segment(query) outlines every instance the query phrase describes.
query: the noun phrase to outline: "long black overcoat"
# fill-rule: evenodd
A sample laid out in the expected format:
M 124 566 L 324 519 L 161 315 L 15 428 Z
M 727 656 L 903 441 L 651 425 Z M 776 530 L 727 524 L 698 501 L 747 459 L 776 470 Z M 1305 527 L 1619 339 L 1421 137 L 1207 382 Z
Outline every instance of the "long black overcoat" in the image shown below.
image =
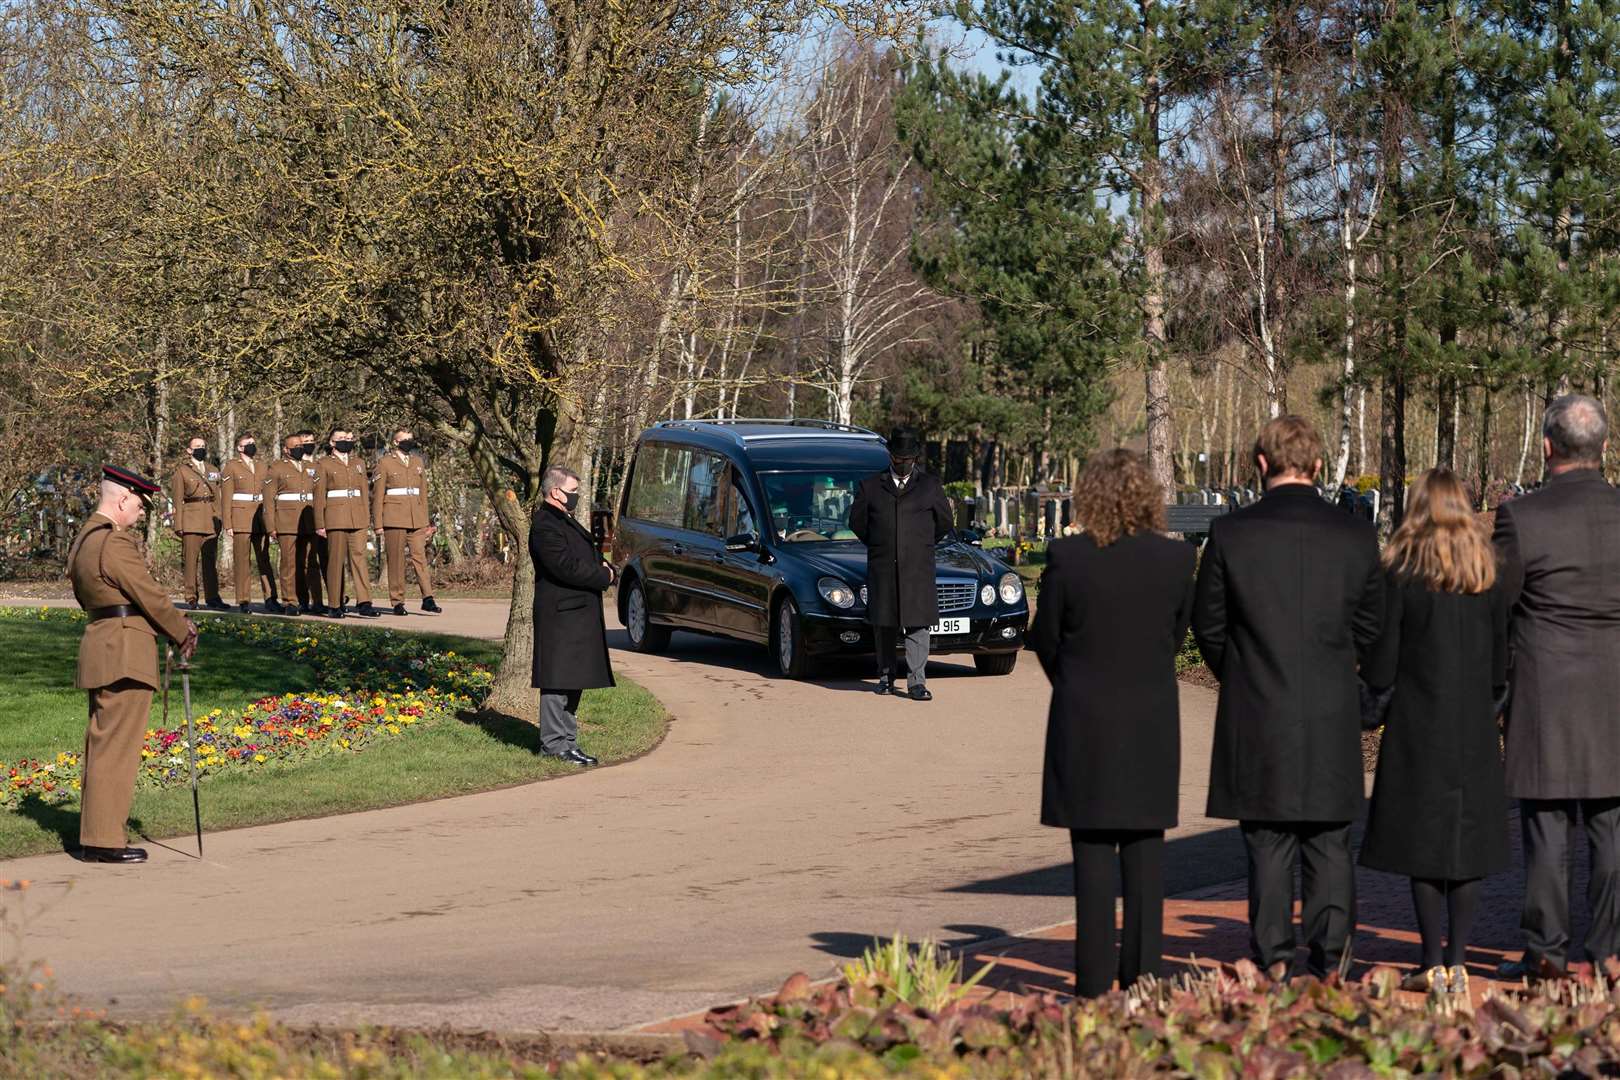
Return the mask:
M 1373 525 L 1326 504 L 1309 485 L 1286 484 L 1271 489 L 1259 502 L 1215 520 L 1199 572 L 1192 626 L 1204 659 L 1221 683 L 1214 736 L 1207 814 L 1214 818 L 1282 822 L 1346 822 L 1358 817 L 1364 802 L 1358 667 L 1367 660 L 1382 628 L 1383 579 Z
M 915 628 L 931 626 L 938 618 L 935 563 L 935 545 L 949 533 L 953 524 L 950 508 L 939 478 L 917 469 L 902 490 L 898 489 L 889 470 L 861 481 L 850 509 L 849 527 L 868 548 L 868 617 L 874 626 Z
M 1180 775 L 1179 695 L 1174 661 L 1186 634 L 1191 613 L 1196 550 L 1192 545 L 1153 533 L 1136 533 L 1100 549 L 1088 535 L 1059 539 L 1049 545 L 1030 642 L 1053 686 L 1046 737 L 1041 812 L 1042 824 L 1073 829 L 1160 830 L 1177 824 Z
M 542 504 L 532 519 L 529 548 L 535 571 L 533 686 L 549 691 L 601 688 L 615 685 L 606 643 L 602 596 L 613 576 L 600 558 L 593 538 L 573 518 L 549 504 Z
M 1362 676 L 1376 689 L 1394 687 L 1380 746 L 1376 779 L 1361 856 L 1362 863 L 1375 869 L 1421 878 L 1470 879 L 1509 869 L 1508 808 L 1494 697 L 1507 677 L 1506 607 L 1499 587 L 1475 596 L 1435 591 L 1416 580 L 1390 575 L 1386 583 L 1384 631 Z
M 1601 798 L 1620 795 L 1620 495 L 1596 469 L 1579 469 L 1552 476 L 1544 488 L 1504 504 L 1497 511 L 1495 539 L 1502 561 L 1502 589 L 1510 607 L 1510 699 L 1506 733 L 1507 791 L 1513 797 L 1542 799 Z

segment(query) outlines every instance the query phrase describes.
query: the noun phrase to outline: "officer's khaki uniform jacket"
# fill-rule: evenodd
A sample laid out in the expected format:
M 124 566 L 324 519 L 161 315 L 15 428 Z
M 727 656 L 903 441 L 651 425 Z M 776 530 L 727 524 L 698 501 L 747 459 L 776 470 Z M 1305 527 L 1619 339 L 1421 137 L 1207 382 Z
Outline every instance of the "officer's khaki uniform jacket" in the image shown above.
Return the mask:
M 321 459 L 317 466 L 314 495 L 314 520 L 316 529 L 336 529 L 365 530 L 369 525 L 368 476 L 358 453 L 350 453 L 348 465 L 334 453 Z
M 373 523 L 377 529 L 392 528 L 415 529 L 428 527 L 429 522 L 428 499 L 424 462 L 420 455 L 413 453 L 403 462 L 398 453 L 392 450 L 379 460 L 373 471 L 372 494 Z
M 122 605 L 138 607 L 140 614 L 89 621 L 79 648 L 76 686 L 83 689 L 99 689 L 129 678 L 154 689 L 159 686 L 156 639 L 159 632 L 179 644 L 188 635 L 186 620 L 152 578 L 134 533 L 116 526 L 99 512 L 86 522 L 69 550 L 67 570 L 79 606 L 92 614 L 98 609 Z
M 189 457 L 175 468 L 171 481 L 169 493 L 173 506 L 173 531 L 179 534 L 198 534 L 213 535 L 219 531 L 220 503 L 219 474 L 209 472 L 206 462 L 199 462 Z
M 271 531 L 279 535 L 292 534 L 312 535 L 314 530 L 314 470 L 284 457 L 271 465 L 264 483 L 263 496 L 267 525 Z
M 255 463 L 251 465 L 238 456 L 221 469 L 221 503 L 225 527 L 240 532 L 250 532 L 253 528 L 253 521 L 262 504 L 266 470 Z M 265 524 L 270 524 L 267 516 Z

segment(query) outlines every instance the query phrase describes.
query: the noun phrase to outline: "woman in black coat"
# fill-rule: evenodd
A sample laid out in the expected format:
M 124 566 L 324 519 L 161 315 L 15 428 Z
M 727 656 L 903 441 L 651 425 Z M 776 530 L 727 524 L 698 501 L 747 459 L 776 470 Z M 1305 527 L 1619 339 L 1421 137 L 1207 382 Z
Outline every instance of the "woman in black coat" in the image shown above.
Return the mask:
M 1165 496 L 1142 455 L 1118 448 L 1095 456 L 1088 464 L 1075 491 L 1076 512 L 1085 533 L 1049 545 L 1030 642 L 1053 686 L 1046 741 L 1041 823 L 1071 830 L 1076 898 L 1076 993 L 1084 998 L 1105 994 L 1116 975 L 1123 990 L 1145 974 L 1157 974 L 1162 952 L 1163 835 L 1177 823 L 1180 770 L 1179 697 L 1174 660 L 1187 634 L 1193 598 L 1194 547 L 1163 536 Z M 1116 962 L 1113 877 L 1116 854 L 1122 871 L 1124 906 L 1122 946 Z
M 1466 994 L 1465 952 L 1483 877 L 1509 868 L 1508 807 L 1495 707 L 1507 678 L 1506 605 L 1497 586 L 1497 560 L 1486 527 L 1471 510 L 1465 490 L 1452 472 L 1436 468 L 1423 476 L 1412 490 L 1404 522 L 1391 539 L 1383 557 L 1387 572 L 1385 630 L 1363 677 L 1375 691 L 1392 687 L 1361 861 L 1367 867 L 1410 876 L 1422 940 L 1422 969 L 1405 983 L 1408 989 Z

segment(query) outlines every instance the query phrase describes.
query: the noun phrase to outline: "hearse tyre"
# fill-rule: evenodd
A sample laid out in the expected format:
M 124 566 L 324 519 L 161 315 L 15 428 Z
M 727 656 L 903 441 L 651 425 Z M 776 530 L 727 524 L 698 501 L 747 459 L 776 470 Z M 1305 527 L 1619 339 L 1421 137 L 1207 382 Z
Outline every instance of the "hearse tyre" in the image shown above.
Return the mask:
M 670 642 L 671 632 L 668 628 L 652 624 L 644 588 L 638 576 L 631 573 L 628 578 L 623 620 L 631 648 L 638 653 L 657 654 L 666 651 Z

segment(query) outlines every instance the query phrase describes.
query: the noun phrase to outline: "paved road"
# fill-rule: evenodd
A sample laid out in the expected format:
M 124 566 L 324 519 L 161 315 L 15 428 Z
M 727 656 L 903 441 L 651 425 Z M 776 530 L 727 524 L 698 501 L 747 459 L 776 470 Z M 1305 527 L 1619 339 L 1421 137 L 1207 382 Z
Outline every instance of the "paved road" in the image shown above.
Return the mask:
M 811 684 L 772 678 L 763 649 L 678 634 L 668 657 L 629 654 L 614 630 L 614 664 L 665 701 L 674 718 L 665 744 L 639 761 L 524 787 L 387 810 L 211 834 L 204 863 L 158 847 L 144 868 L 87 867 L 61 855 L 0 863 L 0 878 L 33 878 L 32 903 L 50 906 L 29 922 L 26 953 L 49 960 L 64 987 L 124 1015 L 162 1011 L 192 992 L 226 1007 L 264 1006 L 287 1020 L 461 1025 L 518 1031 L 622 1028 L 772 988 L 791 971 L 826 974 L 876 936 L 901 932 L 960 942 L 1037 929 L 1071 917 L 1065 835 L 1036 824 L 1046 684 L 1028 655 L 1010 677 L 977 677 L 969 664 L 932 666 L 933 704 L 876 698 L 858 670 L 837 671 Z M 1171 848 L 1172 892 L 1235 877 L 1243 866 L 1231 830 L 1189 816 Z M 1201 810 L 1215 695 L 1184 686 L 1184 807 Z M 440 618 L 384 619 L 398 626 L 500 637 L 505 604 L 461 600 Z

